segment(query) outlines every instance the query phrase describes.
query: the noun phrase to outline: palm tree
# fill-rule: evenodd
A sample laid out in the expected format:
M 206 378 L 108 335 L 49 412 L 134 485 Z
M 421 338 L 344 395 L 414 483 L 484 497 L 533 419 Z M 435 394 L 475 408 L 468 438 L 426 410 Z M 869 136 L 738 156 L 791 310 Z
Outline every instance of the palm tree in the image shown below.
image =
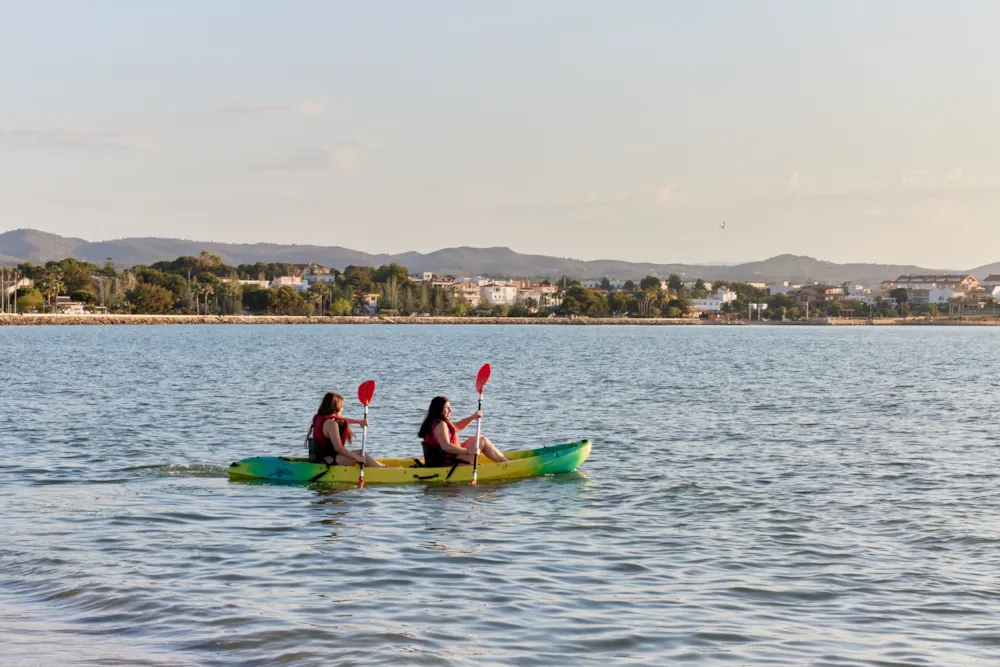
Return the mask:
M 327 282 L 317 282 L 312 285 L 308 291 L 311 301 L 319 301 L 319 312 L 324 315 L 328 312 L 327 303 L 332 303 L 333 289 Z
M 399 297 L 401 286 L 395 275 L 392 275 L 382 286 L 380 291 L 383 299 L 383 306 L 388 309 L 397 309 L 399 305 Z

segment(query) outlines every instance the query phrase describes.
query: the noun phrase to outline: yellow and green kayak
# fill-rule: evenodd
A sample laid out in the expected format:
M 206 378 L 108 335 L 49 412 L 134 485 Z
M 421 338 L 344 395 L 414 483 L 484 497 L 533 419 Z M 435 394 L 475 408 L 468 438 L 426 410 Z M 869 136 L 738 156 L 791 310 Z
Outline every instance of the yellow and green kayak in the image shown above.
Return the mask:
M 521 451 L 504 452 L 511 462 L 495 463 L 481 456 L 478 467 L 479 481 L 516 479 L 572 472 L 587 459 L 591 450 L 591 441 L 585 441 Z M 228 469 L 230 478 L 301 482 L 358 484 L 358 466 L 341 466 L 312 463 L 306 458 L 284 457 L 254 457 L 232 463 Z M 439 468 L 423 467 L 423 458 L 386 458 L 377 460 L 388 467 L 383 468 L 365 467 L 365 484 L 400 484 L 428 482 L 469 483 L 472 477 L 472 465 Z

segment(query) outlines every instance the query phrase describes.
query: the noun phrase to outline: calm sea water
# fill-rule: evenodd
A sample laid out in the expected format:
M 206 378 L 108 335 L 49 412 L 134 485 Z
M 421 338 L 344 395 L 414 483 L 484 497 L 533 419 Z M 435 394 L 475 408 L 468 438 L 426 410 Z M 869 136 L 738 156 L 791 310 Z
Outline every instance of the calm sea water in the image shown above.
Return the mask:
M 995 328 L 908 328 L 164 326 L 0 329 L 0 663 L 7 665 L 667 665 L 1000 665 L 1000 346 Z M 362 490 L 230 482 L 224 466 L 244 456 L 300 454 L 303 433 L 324 391 L 334 388 L 348 397 L 348 414 L 360 416 L 355 387 L 369 376 L 377 380 L 370 444 L 375 455 L 419 454 L 416 429 L 431 396 L 446 393 L 460 415 L 475 411 L 475 371 L 487 360 L 494 369 L 485 404 L 485 431 L 502 447 L 519 448 L 591 438 L 596 447 L 579 474 L 480 486 L 369 487 Z

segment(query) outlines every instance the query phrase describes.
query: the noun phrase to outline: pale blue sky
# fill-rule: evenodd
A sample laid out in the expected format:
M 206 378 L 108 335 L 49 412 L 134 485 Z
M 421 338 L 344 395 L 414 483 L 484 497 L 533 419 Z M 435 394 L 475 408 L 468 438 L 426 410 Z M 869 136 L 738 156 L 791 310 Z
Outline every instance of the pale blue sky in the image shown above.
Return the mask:
M 91 239 L 152 235 L 214 240 L 330 243 L 373 252 L 426 251 L 453 245 L 505 245 L 519 251 L 577 257 L 659 261 L 737 261 L 793 251 L 835 261 L 913 262 L 935 267 L 966 268 L 1000 259 L 996 242 L 1000 220 L 1000 2 L 963 0 L 690 2 L 646 1 L 372 2 L 211 0 L 166 2 L 7 0 L 0 5 L 0 231 L 24 226 Z

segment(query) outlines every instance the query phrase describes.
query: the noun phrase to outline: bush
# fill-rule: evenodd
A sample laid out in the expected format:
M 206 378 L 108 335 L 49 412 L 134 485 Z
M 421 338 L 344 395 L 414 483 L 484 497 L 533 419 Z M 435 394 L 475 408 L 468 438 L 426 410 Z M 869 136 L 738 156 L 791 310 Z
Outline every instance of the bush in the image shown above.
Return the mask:
M 351 315 L 352 311 L 351 303 L 347 300 L 342 298 L 339 298 L 332 301 L 328 314 L 331 316 L 346 316 Z
M 96 302 L 97 298 L 95 294 L 87 290 L 77 290 L 70 293 L 71 300 L 92 304 Z
M 172 311 L 175 299 L 172 292 L 162 287 L 141 282 L 137 287 L 126 294 L 127 299 L 132 305 L 134 312 L 141 314 L 165 314 Z
M 15 300 L 15 304 L 18 312 L 30 312 L 42 307 L 45 302 L 43 295 L 37 290 L 33 288 L 23 288 L 16 292 L 17 296 Z

